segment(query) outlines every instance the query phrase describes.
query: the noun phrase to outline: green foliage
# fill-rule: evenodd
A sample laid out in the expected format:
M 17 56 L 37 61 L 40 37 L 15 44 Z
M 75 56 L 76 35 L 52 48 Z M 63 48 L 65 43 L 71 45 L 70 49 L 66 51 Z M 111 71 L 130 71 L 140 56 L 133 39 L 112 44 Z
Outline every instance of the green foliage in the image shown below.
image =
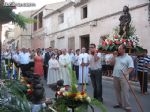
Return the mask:
M 76 75 L 75 76 L 75 71 L 73 71 L 71 67 L 68 67 L 69 73 L 71 76 L 71 92 L 76 93 L 78 92 L 76 91 L 78 91 L 76 86 L 77 82 Z
M 12 21 L 12 23 L 16 24 L 21 27 L 21 28 L 26 29 L 26 25 L 27 23 L 31 23 L 35 22 L 35 20 L 28 18 L 25 17 L 19 14 L 17 14 L 14 12 L 13 12 L 11 7 L 7 7 L 3 6 L 4 7 L 0 7 L 0 21 L 3 23 L 7 23 L 11 21 Z
M 82 105 L 75 109 L 75 112 L 87 112 L 88 110 L 88 106 L 83 104 L 84 105 Z
M 13 19 L 12 20 L 13 23 L 18 25 L 19 26 L 24 29 L 26 29 L 26 25 L 27 23 L 31 23 L 36 22 L 34 20 L 27 18 L 19 14 L 16 14 L 13 12 L 10 14 Z
M 54 105 L 54 108 L 59 112 L 67 112 L 67 106 L 65 104 L 65 99 L 61 98 L 57 99 L 56 100 L 56 101 Z
M 3 84 L 2 82 L 0 85 L 0 111 L 3 112 L 31 112 L 31 108 L 29 103 L 25 95 L 21 89 L 22 88 L 23 88 L 18 81 L 10 80 L 5 80 Z
M 106 108 L 102 103 L 95 99 L 92 99 L 91 103 L 90 104 L 95 106 L 99 108 L 101 110 L 103 111 L 101 112 L 107 112 L 107 109 Z
M 0 64 L 2 65 L 2 70 L 1 68 L 2 72 L 1 70 L 2 75 L 2 79 L 6 79 L 7 77 L 7 72 L 6 74 L 4 64 Z
M 136 30 L 135 25 L 134 27 L 131 23 L 129 26 L 129 31 L 127 36 L 129 39 L 129 36 L 133 36 L 135 34 Z
M 144 51 L 144 49 L 142 47 L 138 46 L 136 46 L 135 51 L 137 53 L 143 53 Z

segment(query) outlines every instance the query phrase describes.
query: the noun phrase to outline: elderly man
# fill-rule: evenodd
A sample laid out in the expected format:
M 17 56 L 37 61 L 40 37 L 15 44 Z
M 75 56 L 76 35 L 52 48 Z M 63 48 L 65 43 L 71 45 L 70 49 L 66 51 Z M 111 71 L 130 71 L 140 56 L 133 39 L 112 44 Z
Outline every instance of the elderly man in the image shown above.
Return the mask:
M 125 52 L 126 48 L 125 45 L 120 45 L 118 49 L 118 54 L 116 51 L 113 56 L 112 62 L 114 65 L 113 75 L 114 79 L 114 83 L 115 91 L 117 99 L 117 103 L 119 103 L 113 107 L 116 108 L 123 108 L 127 111 L 125 112 L 131 112 L 131 108 L 129 102 L 129 86 L 126 79 L 128 78 L 125 78 L 129 76 L 129 75 L 133 70 L 134 66 L 132 58 L 127 54 Z

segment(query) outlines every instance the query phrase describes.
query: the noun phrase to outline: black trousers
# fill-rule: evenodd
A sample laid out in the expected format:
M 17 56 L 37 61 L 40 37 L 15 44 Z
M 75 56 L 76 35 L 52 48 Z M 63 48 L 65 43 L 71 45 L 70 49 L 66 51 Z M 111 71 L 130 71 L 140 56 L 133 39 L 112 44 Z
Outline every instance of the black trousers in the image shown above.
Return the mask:
M 44 79 L 47 80 L 48 67 L 48 66 L 43 65 L 45 66 L 43 66 L 44 72 Z
M 25 76 L 27 71 L 29 71 L 29 64 L 21 64 L 20 68 L 21 66 L 21 70 L 24 77 Z
M 74 69 L 76 74 L 77 81 L 79 78 L 79 66 L 74 65 Z
M 143 93 L 147 92 L 148 82 L 148 76 L 147 72 L 143 72 L 145 73 L 138 71 L 138 79 L 140 84 L 141 90 L 142 94 Z
M 94 98 L 98 99 L 99 101 L 103 102 L 102 93 L 102 73 L 101 69 L 94 70 L 90 70 L 89 68 L 90 77 L 92 82 L 92 84 L 94 91 Z

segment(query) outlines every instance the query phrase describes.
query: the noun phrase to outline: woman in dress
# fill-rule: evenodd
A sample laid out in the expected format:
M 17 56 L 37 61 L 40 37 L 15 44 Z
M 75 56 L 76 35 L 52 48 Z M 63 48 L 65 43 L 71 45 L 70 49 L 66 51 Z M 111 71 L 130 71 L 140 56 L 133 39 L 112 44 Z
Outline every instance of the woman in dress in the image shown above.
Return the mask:
M 59 67 L 59 62 L 56 60 L 55 55 L 56 54 L 52 54 L 51 56 L 51 60 L 50 58 L 49 62 L 48 75 L 47 80 L 47 84 L 50 85 L 57 82 L 58 80 L 62 79 L 61 75 L 59 71 L 60 65 Z
M 37 54 L 34 58 L 34 73 L 37 75 L 41 76 L 42 78 L 43 74 L 43 59 L 40 51 L 37 51 Z

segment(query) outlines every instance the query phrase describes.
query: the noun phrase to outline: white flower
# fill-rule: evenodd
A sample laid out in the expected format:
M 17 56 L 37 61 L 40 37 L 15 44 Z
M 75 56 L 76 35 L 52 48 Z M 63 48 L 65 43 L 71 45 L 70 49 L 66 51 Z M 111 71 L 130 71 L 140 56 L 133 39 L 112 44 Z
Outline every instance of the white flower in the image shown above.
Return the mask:
M 125 45 L 126 45 L 126 42 L 122 43 Z
M 88 96 L 86 99 L 86 100 L 89 104 L 91 102 L 91 98 Z
M 136 42 L 133 42 L 133 46 L 135 47 L 137 45 Z
M 105 41 L 108 45 L 109 42 L 109 39 L 105 39 Z
M 65 88 L 61 88 L 60 91 L 61 92 L 65 92 Z
M 78 85 L 76 83 L 75 87 L 78 88 Z
M 59 92 L 58 90 L 57 95 L 60 95 L 60 91 Z

